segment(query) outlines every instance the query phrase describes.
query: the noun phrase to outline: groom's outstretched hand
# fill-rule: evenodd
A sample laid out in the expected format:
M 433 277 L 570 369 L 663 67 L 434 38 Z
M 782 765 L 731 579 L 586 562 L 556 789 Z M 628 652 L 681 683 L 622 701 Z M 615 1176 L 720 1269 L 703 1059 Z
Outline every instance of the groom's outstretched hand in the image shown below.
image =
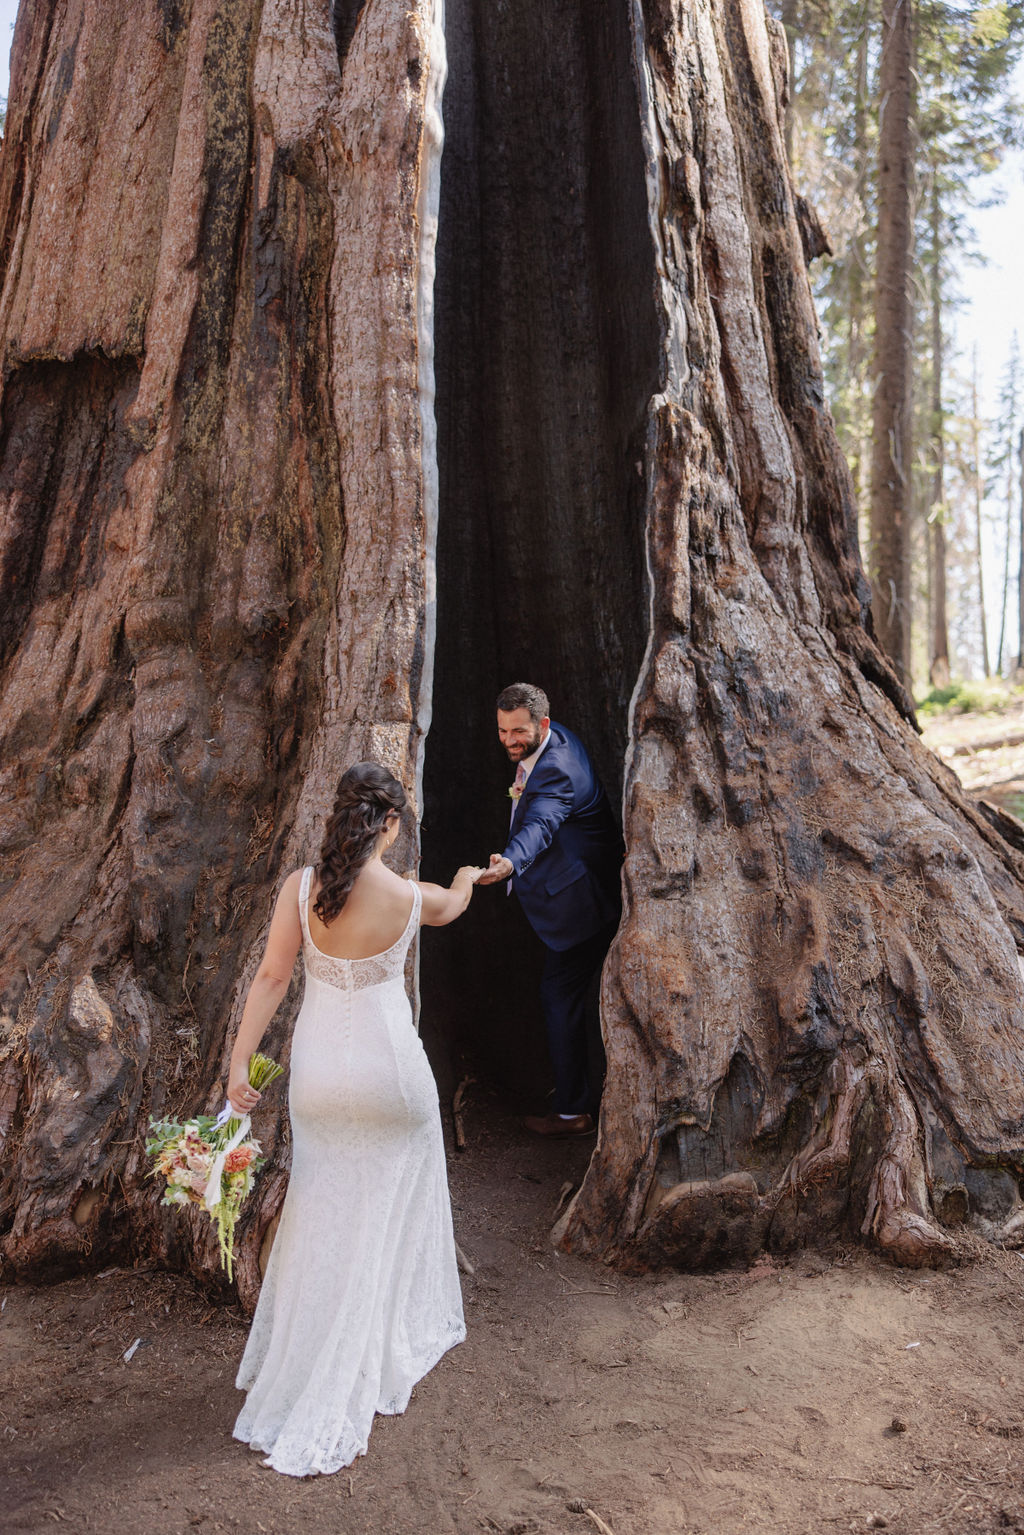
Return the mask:
M 514 867 L 511 861 L 502 855 L 495 853 L 490 855 L 489 866 L 480 876 L 477 881 L 477 885 L 486 885 L 501 882 L 509 878 L 514 872 Z

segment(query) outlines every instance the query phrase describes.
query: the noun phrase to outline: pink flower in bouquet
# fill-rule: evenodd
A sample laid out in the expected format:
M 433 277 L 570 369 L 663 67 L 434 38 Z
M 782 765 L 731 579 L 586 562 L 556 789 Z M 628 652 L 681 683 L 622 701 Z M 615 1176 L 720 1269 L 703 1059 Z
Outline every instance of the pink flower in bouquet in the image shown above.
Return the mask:
M 241 1145 L 228 1154 L 224 1166 L 225 1174 L 231 1174 L 243 1171 L 255 1157 L 257 1150 L 256 1144 L 251 1141 Z
M 237 1117 L 228 1104 L 218 1117 L 203 1115 L 183 1124 L 173 1120 L 150 1120 L 146 1151 L 154 1160 L 153 1174 L 167 1180 L 162 1203 L 173 1206 L 196 1205 L 204 1207 L 215 1225 L 221 1260 L 230 1280 L 233 1276 L 234 1233 L 242 1205 L 264 1160 L 259 1143 L 247 1137 L 250 1121 Z M 261 1091 L 281 1073 L 280 1066 L 257 1052 L 249 1060 L 249 1083 Z

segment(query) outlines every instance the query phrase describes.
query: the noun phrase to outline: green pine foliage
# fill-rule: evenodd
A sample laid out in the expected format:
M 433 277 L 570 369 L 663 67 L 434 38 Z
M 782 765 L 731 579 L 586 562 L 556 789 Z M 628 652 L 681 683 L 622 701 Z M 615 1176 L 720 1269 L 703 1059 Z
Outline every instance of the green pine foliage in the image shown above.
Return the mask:
M 959 302 L 958 275 L 965 263 L 981 260 L 971 223 L 972 212 L 992 196 L 989 181 L 1010 148 L 1024 144 L 1024 107 L 1013 91 L 1013 72 L 1024 51 L 1024 0 L 1002 0 L 978 5 L 916 0 L 917 138 L 917 218 L 913 290 L 916 306 L 914 407 L 915 411 L 915 668 L 927 672 L 928 573 L 924 556 L 928 518 L 942 517 L 949 550 L 951 654 L 955 667 L 982 670 L 977 608 L 977 564 L 970 477 L 963 472 L 970 394 L 950 352 L 950 321 Z M 810 274 L 820 321 L 823 368 L 839 436 L 850 463 L 863 526 L 868 512 L 873 372 L 876 202 L 875 169 L 878 135 L 879 0 L 772 0 L 789 42 L 791 74 L 787 140 L 796 188 L 813 203 L 830 238 L 833 254 L 815 263 Z M 948 468 L 942 498 L 935 498 L 935 459 L 942 443 Z M 934 318 L 937 305 L 943 346 L 934 356 Z M 997 433 L 1004 466 L 1010 453 L 1006 431 Z M 936 363 L 940 409 L 934 407 Z

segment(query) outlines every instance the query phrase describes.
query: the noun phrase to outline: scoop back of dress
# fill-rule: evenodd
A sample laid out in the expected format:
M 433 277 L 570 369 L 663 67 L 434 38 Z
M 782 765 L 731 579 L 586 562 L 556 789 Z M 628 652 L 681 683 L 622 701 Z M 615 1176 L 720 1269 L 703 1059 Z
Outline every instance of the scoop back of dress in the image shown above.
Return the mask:
M 402 1413 L 417 1381 L 465 1334 L 436 1086 L 413 1020 L 404 982 L 405 956 L 420 919 L 421 893 L 415 884 L 410 918 L 400 939 L 384 953 L 362 960 L 336 959 L 315 948 L 306 915 L 313 869 L 304 870 L 299 897 L 305 965 L 305 993 L 292 1044 L 289 1096 L 293 1146 L 289 1188 L 236 1384 L 249 1393 L 234 1430 L 276 1470 L 295 1476 L 334 1472 L 365 1452 L 374 1413 Z

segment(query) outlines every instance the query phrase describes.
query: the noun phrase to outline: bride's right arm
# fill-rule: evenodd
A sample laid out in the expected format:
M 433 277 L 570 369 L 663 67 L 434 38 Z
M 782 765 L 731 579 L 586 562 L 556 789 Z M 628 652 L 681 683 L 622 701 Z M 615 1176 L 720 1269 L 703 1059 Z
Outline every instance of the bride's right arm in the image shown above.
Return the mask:
M 270 1021 L 287 992 L 302 939 L 298 902 L 302 871 L 296 871 L 288 877 L 280 892 L 272 919 L 262 960 L 248 991 L 231 1057 L 227 1095 L 233 1109 L 239 1113 L 251 1112 L 261 1095 L 248 1082 L 249 1059 L 256 1050 Z
M 475 882 L 484 871 L 477 866 L 463 866 L 457 871 L 448 890 L 436 884 L 420 883 L 419 887 L 422 895 L 422 908 L 421 921 L 424 925 L 437 926 L 448 925 L 464 912 L 468 906 Z

